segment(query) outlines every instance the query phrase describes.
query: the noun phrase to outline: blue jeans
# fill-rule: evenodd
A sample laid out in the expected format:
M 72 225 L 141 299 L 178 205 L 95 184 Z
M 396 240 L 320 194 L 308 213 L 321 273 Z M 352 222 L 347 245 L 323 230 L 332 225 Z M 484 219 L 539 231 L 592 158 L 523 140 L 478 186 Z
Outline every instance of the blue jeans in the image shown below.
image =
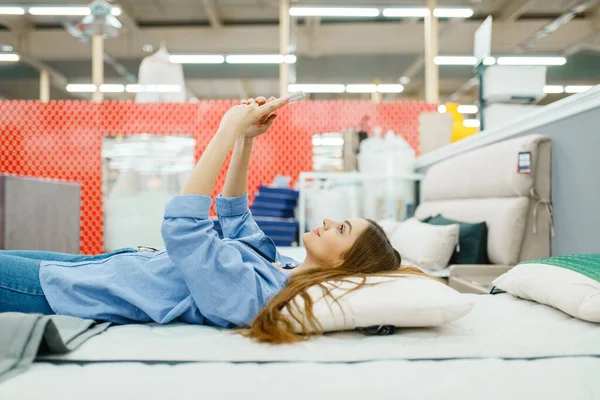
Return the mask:
M 124 248 L 109 253 L 94 255 L 80 255 L 43 251 L 17 250 L 0 250 L 0 312 L 13 312 L 36 313 L 48 315 L 54 314 L 47 301 L 42 289 L 39 278 L 39 273 L 41 261 L 57 261 L 70 262 L 89 261 L 103 259 L 118 253 L 138 251 L 132 248 Z

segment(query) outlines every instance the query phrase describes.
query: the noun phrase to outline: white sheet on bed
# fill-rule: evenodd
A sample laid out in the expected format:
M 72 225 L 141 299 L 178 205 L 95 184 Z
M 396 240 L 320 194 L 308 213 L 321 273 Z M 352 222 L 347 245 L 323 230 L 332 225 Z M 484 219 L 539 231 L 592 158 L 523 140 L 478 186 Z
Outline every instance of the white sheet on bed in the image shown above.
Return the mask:
M 477 358 L 495 357 L 500 358 L 530 358 L 581 355 L 600 355 L 600 325 L 575 319 L 553 308 L 503 294 L 494 296 L 488 295 L 467 295 L 475 304 L 473 310 L 465 317 L 441 328 L 417 329 L 402 329 L 394 336 L 380 337 L 368 337 L 356 332 L 335 333 L 303 343 L 276 346 L 260 344 L 225 330 L 184 324 L 162 326 L 155 324 L 111 327 L 105 332 L 91 339 L 75 351 L 65 355 L 47 357 L 46 359 L 93 361 L 228 361 L 234 362 L 277 361 L 349 362 L 379 360 Z
M 597 373 L 600 369 L 600 358 L 581 357 L 532 360 L 502 360 L 496 359 L 429 361 L 389 361 L 343 364 L 293 363 L 244 364 L 222 363 L 186 363 L 178 365 L 130 363 L 100 363 L 83 365 L 35 363 L 31 370 L 0 385 L 0 400 L 56 400 L 159 399 L 190 400 L 207 399 L 232 400 L 249 399 L 272 400 L 339 399 L 408 399 L 431 400 L 449 399 L 464 400 L 495 400 L 518 399 L 536 400 L 571 399 L 596 399 L 600 394 L 600 380 Z

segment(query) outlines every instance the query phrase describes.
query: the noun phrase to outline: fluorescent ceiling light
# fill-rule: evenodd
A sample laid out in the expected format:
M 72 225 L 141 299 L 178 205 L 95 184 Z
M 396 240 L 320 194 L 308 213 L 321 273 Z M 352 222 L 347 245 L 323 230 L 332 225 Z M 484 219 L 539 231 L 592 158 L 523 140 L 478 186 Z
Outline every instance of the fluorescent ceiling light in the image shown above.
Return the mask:
M 350 85 L 346 85 L 345 89 L 347 93 L 373 93 L 377 92 L 377 85 L 375 84 L 348 84 Z
M 472 56 L 435 56 L 434 59 L 434 63 L 438 65 L 476 65 L 476 57 Z
M 125 85 L 121 84 L 104 84 L 100 85 L 100 91 L 104 93 L 121 93 L 125 91 Z
M 467 18 L 471 17 L 474 13 L 472 9 L 468 8 L 436 8 L 433 13 L 435 17 L 442 18 Z
M 128 93 L 151 92 L 158 92 L 162 93 L 173 92 L 180 92 L 183 88 L 179 85 L 145 85 L 133 84 L 129 84 L 124 88 Z
M 496 58 L 494 57 L 486 57 L 483 62 L 484 65 L 488 65 L 487 66 L 496 64 Z
M 355 8 L 333 7 L 291 7 L 289 11 L 289 16 L 311 16 L 334 17 L 377 17 L 380 13 L 379 9 L 375 8 Z
M 440 105 L 439 105 L 437 110 L 439 111 L 437 112 L 443 113 L 447 112 L 447 108 L 446 105 L 442 105 L 444 104 Z
M 25 9 L 21 7 L 10 7 L 0 6 L 0 15 L 24 15 L 25 13 Z
M 284 62 L 292 64 L 296 62 L 296 56 L 292 55 L 288 55 L 286 56 L 274 54 L 270 55 L 262 55 L 230 55 L 226 57 L 226 62 L 232 64 L 280 64 Z
M 564 65 L 567 61 L 565 57 L 523 57 L 518 56 L 514 57 L 497 57 L 497 65 L 519 65 L 523 66 L 530 65 L 544 65 L 549 66 L 560 65 Z
M 69 16 L 84 16 L 89 15 L 90 11 L 89 7 L 55 7 L 50 6 L 46 7 L 30 7 L 28 10 L 29 14 L 34 15 L 41 15 L 58 16 L 62 15 Z
M 169 61 L 172 63 L 187 64 L 185 63 L 200 64 L 220 64 L 225 62 L 225 57 L 221 55 L 217 55 L 185 54 L 175 54 L 169 56 Z
M 573 94 L 576 93 L 581 93 L 586 91 L 592 88 L 594 86 L 588 85 L 570 85 L 565 87 L 565 93 Z
M 20 56 L 18 54 L 12 53 L 0 53 L 0 62 L 17 62 L 20 60 Z
M 480 121 L 476 119 L 466 119 L 463 121 L 463 125 L 466 127 L 475 128 L 479 128 L 480 126 Z
M 383 16 L 386 17 L 414 18 L 417 17 L 426 17 L 430 15 L 430 12 L 428 8 L 387 8 L 383 10 Z
M 475 105 L 460 105 L 457 107 L 457 111 L 462 114 L 476 114 L 478 111 L 479 110 L 477 106 Z
M 400 93 L 404 91 L 404 86 L 401 84 L 379 84 L 377 87 L 377 91 L 380 93 Z
M 96 90 L 96 85 L 92 84 L 68 84 L 65 89 L 69 92 L 79 92 L 77 93 L 86 92 L 95 92 Z
M 309 93 L 343 93 L 345 90 L 345 85 L 341 84 L 292 84 L 288 86 L 288 91 L 291 92 L 303 91 Z
M 564 92 L 565 90 L 563 86 L 559 85 L 545 85 L 543 89 L 544 93 L 549 94 L 565 93 Z

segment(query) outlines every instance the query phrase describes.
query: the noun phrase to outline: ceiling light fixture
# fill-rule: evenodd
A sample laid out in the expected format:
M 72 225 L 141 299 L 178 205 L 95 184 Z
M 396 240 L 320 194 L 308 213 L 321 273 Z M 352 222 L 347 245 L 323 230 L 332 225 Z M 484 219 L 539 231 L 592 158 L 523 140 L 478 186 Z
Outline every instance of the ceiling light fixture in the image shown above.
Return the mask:
M 377 17 L 380 13 L 379 9 L 375 8 L 361 8 L 357 7 L 353 8 L 337 7 L 291 7 L 289 10 L 289 16 L 310 16 L 333 17 Z
M 20 56 L 18 54 L 12 53 L 0 53 L 0 62 L 17 62 L 20 60 Z
M 24 15 L 25 13 L 25 9 L 21 7 L 10 7 L 0 6 L 0 15 Z
M 125 92 L 125 85 L 121 84 L 104 84 L 100 85 L 100 91 L 104 93 L 120 93 Z
M 373 93 L 377 92 L 377 85 L 375 84 L 349 84 L 345 86 L 345 91 L 348 93 Z
M 90 14 L 90 8 L 86 6 L 36 6 L 27 8 L 28 13 L 32 15 L 43 16 L 86 16 Z M 111 15 L 116 16 L 120 16 L 122 13 L 122 9 L 116 5 L 111 8 Z M 4 7 L 0 7 L 0 14 L 2 14 L 1 9 Z M 15 7 L 6 7 L 9 8 L 17 8 Z
M 460 105 L 457 107 L 457 111 L 462 114 L 475 114 L 479 111 L 478 106 L 474 105 Z
M 563 86 L 559 85 L 545 85 L 543 89 L 544 93 L 549 94 L 559 94 L 564 93 L 565 89 Z
M 474 128 L 479 128 L 480 126 L 480 121 L 476 119 L 466 119 L 462 122 L 465 127 Z
M 430 15 L 430 12 L 428 8 L 387 8 L 383 10 L 383 16 L 390 18 L 415 18 L 426 17 Z
M 171 63 L 186 64 L 221 64 L 225 62 L 225 57 L 221 55 L 205 55 L 183 54 L 173 54 L 169 56 L 169 60 Z
M 96 90 L 96 85 L 92 84 L 68 84 L 65 89 L 69 92 L 84 93 L 95 92 Z
M 226 57 L 226 62 L 230 64 L 276 64 L 287 63 L 292 64 L 296 62 L 296 55 L 290 55 L 285 56 L 281 55 L 273 54 L 271 55 L 230 55 Z
M 529 66 L 539 65 L 548 66 L 558 66 L 566 64 L 567 60 L 565 57 L 532 57 L 510 56 L 505 57 L 497 57 L 497 65 L 506 65 Z
M 401 84 L 379 84 L 377 87 L 377 92 L 382 93 L 400 93 L 404 91 L 404 86 Z
M 565 93 L 567 93 L 572 94 L 585 92 L 593 87 L 592 85 L 570 85 L 565 87 Z
M 73 6 L 69 7 L 49 6 L 39 7 L 30 7 L 28 10 L 29 14 L 33 15 L 42 16 L 86 16 L 90 14 L 90 10 L 89 7 L 80 7 Z
M 436 8 L 433 12 L 433 16 L 440 18 L 467 18 L 471 17 L 474 13 L 472 9 L 468 8 Z

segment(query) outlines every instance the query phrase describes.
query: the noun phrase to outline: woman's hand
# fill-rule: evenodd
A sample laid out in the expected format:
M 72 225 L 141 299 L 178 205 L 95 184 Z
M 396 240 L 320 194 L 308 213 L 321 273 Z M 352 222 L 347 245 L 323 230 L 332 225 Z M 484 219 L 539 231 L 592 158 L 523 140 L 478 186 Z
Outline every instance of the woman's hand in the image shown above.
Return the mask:
M 276 114 L 272 114 L 264 117 L 256 123 L 249 126 L 244 133 L 245 138 L 253 138 L 262 134 L 266 133 L 271 126 L 277 116 Z M 260 96 L 255 99 L 251 98 L 247 99 L 241 101 L 241 104 L 249 105 L 253 102 L 261 106 L 267 103 L 271 103 L 277 99 L 275 97 L 271 97 L 267 100 L 264 96 Z
M 267 131 L 276 116 L 270 114 L 283 106 L 289 102 L 289 97 L 287 96 L 268 102 L 263 98 L 245 100 L 242 104 L 233 107 L 225 113 L 221 121 L 220 129 L 233 132 L 238 136 L 244 135 L 250 138 L 257 136 Z M 256 100 L 261 100 L 261 104 Z

